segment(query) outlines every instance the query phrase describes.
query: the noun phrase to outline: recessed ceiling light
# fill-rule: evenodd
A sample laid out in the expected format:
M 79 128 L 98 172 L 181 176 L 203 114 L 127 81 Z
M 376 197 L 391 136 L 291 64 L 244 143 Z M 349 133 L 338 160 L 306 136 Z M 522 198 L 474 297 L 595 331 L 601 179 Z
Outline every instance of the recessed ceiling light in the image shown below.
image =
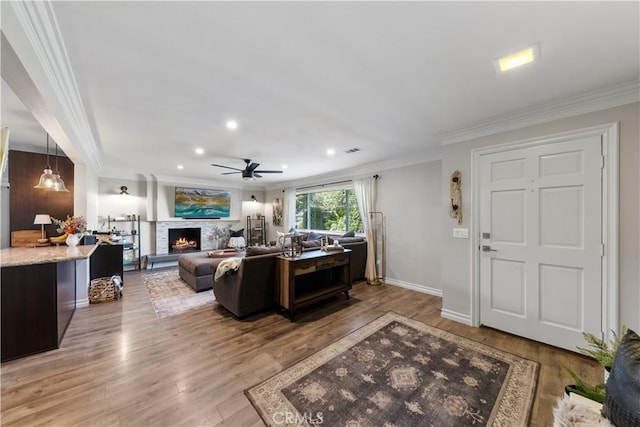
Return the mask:
M 327 155 L 330 155 L 331 156 L 335 154 L 335 150 L 331 148 L 327 150 Z
M 496 64 L 497 68 L 500 72 L 504 72 L 532 62 L 538 59 L 539 55 L 539 48 L 537 44 L 523 50 L 507 56 L 496 59 Z
M 204 154 L 204 149 L 202 148 L 196 148 L 195 151 L 196 154 L 200 155 Z
M 282 169 L 287 169 L 288 168 L 287 164 L 283 164 L 282 167 Z
M 184 169 L 184 166 L 182 165 L 177 165 L 177 169 Z
M 238 123 L 234 120 L 228 120 L 226 123 L 226 127 L 229 129 L 234 130 L 238 128 Z

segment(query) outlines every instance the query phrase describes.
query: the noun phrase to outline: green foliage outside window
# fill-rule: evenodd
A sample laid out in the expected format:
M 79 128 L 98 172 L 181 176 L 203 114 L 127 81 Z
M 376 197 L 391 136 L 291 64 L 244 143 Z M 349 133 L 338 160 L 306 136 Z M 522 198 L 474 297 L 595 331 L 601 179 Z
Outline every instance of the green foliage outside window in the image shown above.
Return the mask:
M 322 192 L 301 194 L 296 195 L 296 228 L 300 229 L 319 230 L 339 232 L 353 231 L 358 232 L 364 232 L 355 194 L 354 189 L 345 189 Z

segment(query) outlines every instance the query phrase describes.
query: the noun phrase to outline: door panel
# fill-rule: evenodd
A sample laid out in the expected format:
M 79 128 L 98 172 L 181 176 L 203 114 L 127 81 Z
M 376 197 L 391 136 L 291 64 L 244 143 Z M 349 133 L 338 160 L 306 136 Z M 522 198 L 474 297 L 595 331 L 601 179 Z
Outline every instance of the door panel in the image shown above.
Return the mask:
M 561 246 L 582 249 L 584 241 L 583 237 L 584 225 L 583 213 L 584 209 L 582 186 L 570 186 L 572 187 L 541 188 L 539 192 L 540 220 L 540 246 Z
M 525 279 L 525 264 L 521 262 L 494 258 L 492 261 L 491 306 L 492 311 L 493 310 L 520 316 L 525 316 Z
M 493 233 L 493 242 L 525 244 L 525 234 L 526 225 L 526 193 L 524 189 L 516 189 L 505 191 L 497 191 L 491 194 L 491 202 L 493 215 L 491 220 Z M 501 206 L 508 206 L 508 209 L 502 209 Z
M 490 237 L 481 239 L 481 245 L 491 250 L 480 252 L 480 319 L 482 324 L 536 340 L 572 350 L 583 343 L 582 331 L 600 334 L 602 309 L 601 221 L 602 217 L 601 138 L 597 136 L 484 155 L 480 159 L 480 234 L 489 233 Z
M 551 265 L 540 264 L 540 320 L 545 323 L 565 327 L 572 328 L 577 331 L 581 332 L 583 327 L 583 317 L 582 304 L 584 288 L 583 273 L 583 269 Z

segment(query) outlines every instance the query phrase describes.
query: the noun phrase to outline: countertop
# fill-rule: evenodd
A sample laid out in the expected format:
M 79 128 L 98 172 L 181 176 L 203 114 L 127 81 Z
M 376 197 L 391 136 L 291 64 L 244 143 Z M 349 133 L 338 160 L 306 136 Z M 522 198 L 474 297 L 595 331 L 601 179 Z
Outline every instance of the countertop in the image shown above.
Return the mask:
M 65 245 L 59 246 L 31 247 L 22 247 L 6 248 L 0 249 L 0 267 L 5 267 L 62 262 L 73 260 L 86 259 L 90 257 L 99 245 L 80 245 L 76 247 L 69 247 Z

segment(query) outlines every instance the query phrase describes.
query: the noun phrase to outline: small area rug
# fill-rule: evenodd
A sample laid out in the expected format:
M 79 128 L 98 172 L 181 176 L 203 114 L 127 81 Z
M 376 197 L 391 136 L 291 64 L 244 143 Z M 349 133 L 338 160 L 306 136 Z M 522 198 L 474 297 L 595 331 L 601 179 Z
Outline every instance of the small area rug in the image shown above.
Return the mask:
M 539 371 L 537 363 L 467 339 L 390 312 L 346 336 L 302 361 L 245 392 L 267 426 L 305 425 L 356 426 L 456 426 L 466 425 L 527 426 Z
M 143 273 L 142 277 L 148 291 L 151 302 L 158 318 L 164 318 L 172 316 L 209 305 L 213 305 L 214 297 L 212 290 L 204 291 L 196 293 L 193 289 L 180 279 L 177 267 L 165 270 L 160 270 L 155 272 Z

